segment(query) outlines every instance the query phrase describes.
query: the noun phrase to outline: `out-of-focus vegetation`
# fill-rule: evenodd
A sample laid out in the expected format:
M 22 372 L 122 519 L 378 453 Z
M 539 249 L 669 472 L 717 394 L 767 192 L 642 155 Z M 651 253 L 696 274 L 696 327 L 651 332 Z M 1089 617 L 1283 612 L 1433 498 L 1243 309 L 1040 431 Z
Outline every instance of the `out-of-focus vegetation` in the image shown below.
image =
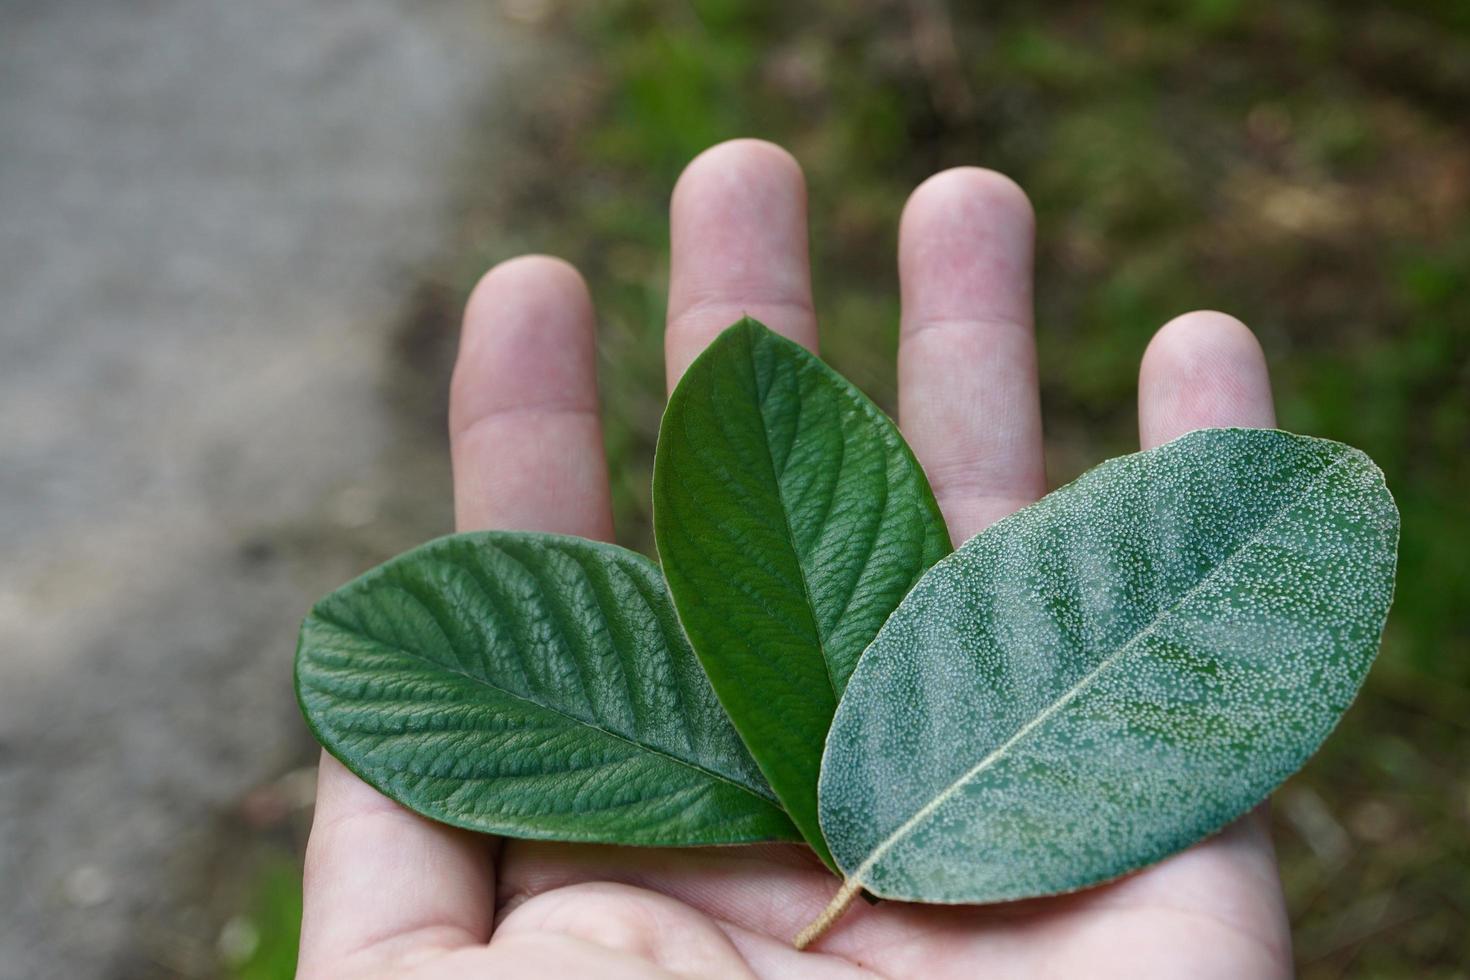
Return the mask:
M 1381 659 L 1364 694 L 1320 756 L 1277 797 L 1278 838 L 1303 976 L 1461 976 L 1470 951 L 1470 507 L 1470 6 L 1455 0 L 1415 5 L 1318 0 L 1089 3 L 667 0 L 605 0 L 556 11 L 546 29 L 573 35 L 576 54 L 527 115 L 535 165 L 519 183 L 519 245 L 558 252 L 585 270 L 601 312 L 605 412 L 620 531 L 628 544 L 648 546 L 648 470 L 663 394 L 660 340 L 667 260 L 666 199 L 682 165 L 712 142 L 759 135 L 786 145 L 805 166 L 811 193 L 812 249 L 824 355 L 882 403 L 892 405 L 897 325 L 895 238 L 899 210 L 913 185 L 945 166 L 976 163 L 1006 172 L 1028 190 L 1038 214 L 1037 326 L 1052 482 L 1136 446 L 1136 365 L 1152 332 L 1174 315 L 1203 306 L 1228 310 L 1255 329 L 1271 359 L 1282 427 L 1343 440 L 1367 450 L 1384 468 L 1404 515 L 1399 591 Z
M 218 954 L 236 980 L 284 980 L 295 975 L 302 907 L 300 862 L 281 854 L 268 852 L 255 876 L 254 893 L 249 898 L 246 911 L 229 920 L 221 931 Z
M 1336 0 L 1050 3 L 913 0 L 594 0 L 506 4 L 573 49 L 527 98 L 520 130 L 494 134 L 524 145 L 500 178 L 492 224 L 465 258 L 467 271 L 527 248 L 561 254 L 585 271 L 600 309 L 603 395 L 619 529 L 625 543 L 647 548 L 650 464 L 663 393 L 661 338 L 667 258 L 666 201 L 681 167 L 709 144 L 739 135 L 780 141 L 802 161 L 810 185 L 813 262 L 825 357 L 883 404 L 891 405 L 898 316 L 894 242 L 899 211 L 912 186 L 944 166 L 978 163 L 1008 173 L 1029 191 L 1038 215 L 1037 326 L 1052 483 L 1136 446 L 1134 393 L 1138 360 L 1156 327 L 1183 311 L 1213 306 L 1239 316 L 1257 332 L 1272 362 L 1281 426 L 1358 445 L 1380 462 L 1404 514 L 1399 589 L 1381 659 L 1358 703 L 1320 755 L 1278 795 L 1273 813 L 1303 977 L 1464 977 L 1470 951 L 1470 479 L 1470 5 L 1454 0 L 1409 5 Z

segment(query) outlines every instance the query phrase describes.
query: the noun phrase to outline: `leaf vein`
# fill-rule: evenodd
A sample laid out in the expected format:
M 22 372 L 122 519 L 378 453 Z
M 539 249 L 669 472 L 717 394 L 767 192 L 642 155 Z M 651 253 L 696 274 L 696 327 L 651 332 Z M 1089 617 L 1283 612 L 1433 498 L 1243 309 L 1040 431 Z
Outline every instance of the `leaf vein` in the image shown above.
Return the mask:
M 1350 455 L 1342 455 L 1312 478 L 1294 500 L 1284 504 L 1258 529 L 1228 556 L 1183 592 L 1166 608 L 1159 611 L 1151 621 L 1101 661 L 1062 695 L 929 801 L 920 808 L 876 846 L 848 878 L 848 882 L 860 884 L 889 851 L 941 808 L 962 788 L 1002 758 L 1018 743 L 1086 689 L 1110 667 L 1128 654 L 1140 640 L 1151 633 L 1243 553 L 1254 546 L 1267 534 L 1319 483 L 1325 482 L 1334 471 L 1351 459 Z

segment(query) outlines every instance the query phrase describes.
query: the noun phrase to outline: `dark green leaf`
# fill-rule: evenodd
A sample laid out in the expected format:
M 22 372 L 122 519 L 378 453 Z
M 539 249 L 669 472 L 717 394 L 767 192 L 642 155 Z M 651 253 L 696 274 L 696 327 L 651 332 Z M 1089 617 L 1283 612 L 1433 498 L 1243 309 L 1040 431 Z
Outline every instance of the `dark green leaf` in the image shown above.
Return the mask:
M 725 708 L 796 825 L 819 854 L 828 859 L 817 821 L 816 792 L 822 747 L 839 697 L 863 649 L 922 572 L 949 550 L 947 531 L 923 472 L 890 420 L 856 389 L 802 347 L 747 319 L 729 328 L 693 363 L 673 393 L 660 430 L 654 473 L 654 533 L 679 617 Z
M 483 532 L 444 537 L 393 559 L 320 601 L 302 625 L 296 670 L 298 696 L 309 725 L 329 752 L 384 794 L 433 819 L 476 830 L 521 837 L 647 845 L 723 844 L 798 836 L 725 716 L 680 630 L 657 567 L 645 557 L 611 545 L 557 535 Z
M 822 827 L 850 885 L 887 897 L 932 902 L 987 902 L 1062 892 L 1102 882 L 1170 855 L 1213 833 L 1258 803 L 1312 754 L 1350 704 L 1376 654 L 1393 587 L 1399 517 L 1379 471 L 1363 453 L 1341 444 L 1272 430 L 1201 430 L 1157 449 L 1110 461 L 969 541 L 928 573 L 889 620 L 856 669 L 832 727 L 821 780 Z

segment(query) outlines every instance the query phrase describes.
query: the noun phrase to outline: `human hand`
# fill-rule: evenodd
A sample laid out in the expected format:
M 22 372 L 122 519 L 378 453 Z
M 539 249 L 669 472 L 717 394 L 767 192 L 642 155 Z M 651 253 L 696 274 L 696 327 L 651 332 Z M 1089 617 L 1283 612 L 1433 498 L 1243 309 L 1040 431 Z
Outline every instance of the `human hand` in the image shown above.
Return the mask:
M 796 953 L 790 939 L 825 907 L 840 882 L 797 844 L 670 851 L 492 839 L 433 823 L 392 803 L 323 754 L 316 813 L 307 854 L 300 973 L 304 977 L 980 976 L 1289 977 L 1290 941 L 1266 820 L 1260 810 L 1184 853 L 1116 882 L 1070 895 L 979 908 L 859 903 L 808 952 Z M 904 208 L 899 251 L 903 312 L 898 364 L 900 426 L 925 469 L 957 543 L 1045 493 L 1041 425 L 1031 308 L 1032 214 L 1024 194 L 1004 176 L 969 168 L 947 171 L 921 184 Z M 449 404 L 458 528 L 511 528 L 611 538 L 612 526 L 595 379 L 594 317 L 585 286 L 573 268 L 552 258 L 524 257 L 497 266 L 478 286 L 468 306 Z M 712 148 L 689 165 L 673 193 L 669 320 L 665 339 L 669 386 L 720 329 L 747 313 L 814 350 L 818 344 L 808 268 L 804 184 L 796 162 L 771 144 L 740 140 Z M 1140 439 L 1145 449 L 1201 426 L 1272 426 L 1273 410 L 1263 354 L 1247 328 L 1220 313 L 1190 313 L 1162 327 L 1144 355 L 1139 386 Z

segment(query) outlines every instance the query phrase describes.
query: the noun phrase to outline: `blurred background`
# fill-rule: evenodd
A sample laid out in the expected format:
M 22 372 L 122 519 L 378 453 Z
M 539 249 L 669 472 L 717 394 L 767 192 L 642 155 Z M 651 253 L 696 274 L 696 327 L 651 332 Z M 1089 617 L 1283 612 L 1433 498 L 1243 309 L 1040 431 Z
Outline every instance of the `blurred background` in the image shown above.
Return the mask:
M 781 141 L 803 162 L 810 183 L 814 271 L 827 358 L 883 404 L 892 406 L 897 317 L 894 242 L 898 213 L 911 186 L 946 165 L 978 163 L 1009 173 L 1029 191 L 1038 212 L 1038 329 L 1051 482 L 1135 447 L 1134 373 L 1150 333 L 1189 308 L 1220 307 L 1253 326 L 1271 358 L 1282 427 L 1352 442 L 1382 464 L 1404 515 L 1399 588 L 1382 655 L 1362 696 L 1325 749 L 1279 793 L 1273 813 L 1303 977 L 1470 977 L 1470 150 L 1470 4 L 1323 0 L 1055 3 L 941 0 L 311 0 L 7 0 L 0 8 L 0 930 L 0 978 L 290 977 L 299 909 L 299 861 L 311 807 L 314 753 L 290 693 L 294 629 L 313 598 L 396 551 L 451 528 L 443 403 L 460 307 L 478 274 L 525 249 L 558 253 L 582 267 L 598 303 L 608 443 L 622 542 L 648 550 L 650 456 L 661 404 L 667 196 L 682 165 L 711 142 L 747 134 Z

